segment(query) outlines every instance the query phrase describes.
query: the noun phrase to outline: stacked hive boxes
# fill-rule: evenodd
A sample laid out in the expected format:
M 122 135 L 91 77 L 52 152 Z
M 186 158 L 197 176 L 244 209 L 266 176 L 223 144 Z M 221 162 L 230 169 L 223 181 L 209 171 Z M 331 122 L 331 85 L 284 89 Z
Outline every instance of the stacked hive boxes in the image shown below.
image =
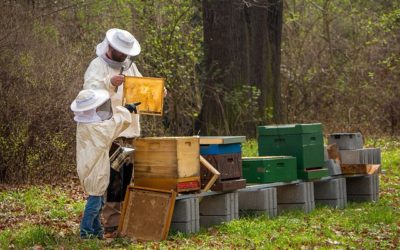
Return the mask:
M 150 188 L 156 190 L 173 190 L 178 193 L 194 191 L 198 191 L 201 187 L 200 178 L 200 150 L 199 137 L 149 137 L 145 138 L 140 138 L 133 141 L 135 149 L 134 182 L 135 186 Z M 175 202 L 175 208 L 170 223 L 170 227 L 171 231 L 180 231 L 186 233 L 193 233 L 199 231 L 199 202 L 197 198 L 186 198 Z
M 342 164 L 381 164 L 381 153 L 380 148 L 363 148 L 363 139 L 361 133 L 334 133 L 329 135 L 328 143 L 331 144 L 335 143 L 338 147 L 340 151 L 340 159 Z
M 221 137 L 205 136 L 200 138 L 200 154 L 221 174 L 211 188 L 211 189 L 215 191 L 231 191 L 246 187 L 246 180 L 242 178 L 242 154 L 241 143 L 245 141 L 245 136 L 223 136 Z M 205 168 L 201 167 L 201 182 L 204 186 L 212 177 L 212 173 Z
M 363 148 L 363 139 L 361 133 L 335 133 L 329 135 L 328 143 L 337 145 L 339 149 L 341 166 L 343 174 L 360 174 L 365 176 L 346 177 L 347 195 L 347 199 L 350 201 L 360 202 L 361 201 L 376 201 L 379 196 L 379 177 L 378 173 L 370 175 L 366 175 L 370 169 L 378 169 L 381 162 L 381 153 L 380 148 Z M 376 168 L 371 168 L 375 166 Z
M 297 161 L 297 178 L 306 180 L 317 179 L 328 175 L 328 170 L 322 166 L 324 166 L 324 153 L 322 129 L 322 126 L 319 122 L 314 124 L 297 124 L 287 125 L 265 126 L 258 126 L 258 134 L 259 156 L 276 156 L 283 155 L 296 157 Z

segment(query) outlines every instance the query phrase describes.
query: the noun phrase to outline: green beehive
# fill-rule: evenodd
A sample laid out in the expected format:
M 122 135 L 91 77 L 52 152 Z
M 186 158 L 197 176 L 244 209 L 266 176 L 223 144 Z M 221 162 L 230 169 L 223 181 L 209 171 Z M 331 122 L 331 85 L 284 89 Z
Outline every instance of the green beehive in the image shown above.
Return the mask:
M 297 179 L 296 157 L 288 156 L 270 156 L 266 157 L 242 157 L 242 166 L 243 178 L 245 178 L 248 183 L 260 183 L 283 182 L 287 182 L 292 181 Z
M 258 126 L 258 147 L 260 156 L 285 155 L 295 156 L 297 160 L 298 178 L 305 179 L 313 179 L 323 177 L 328 175 L 327 169 L 323 169 L 324 157 L 322 126 L 319 122 L 314 124 L 296 124 L 284 125 L 262 126 Z

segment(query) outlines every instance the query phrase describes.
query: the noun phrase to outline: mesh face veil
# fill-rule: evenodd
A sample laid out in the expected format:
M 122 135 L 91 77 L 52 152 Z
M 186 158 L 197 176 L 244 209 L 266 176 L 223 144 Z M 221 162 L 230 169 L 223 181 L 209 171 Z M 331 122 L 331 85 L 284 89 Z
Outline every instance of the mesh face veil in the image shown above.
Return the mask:
M 107 120 L 109 120 L 112 116 L 113 114 L 111 104 L 111 99 L 110 99 L 104 103 L 96 109 L 97 114 L 101 119 L 102 121 Z

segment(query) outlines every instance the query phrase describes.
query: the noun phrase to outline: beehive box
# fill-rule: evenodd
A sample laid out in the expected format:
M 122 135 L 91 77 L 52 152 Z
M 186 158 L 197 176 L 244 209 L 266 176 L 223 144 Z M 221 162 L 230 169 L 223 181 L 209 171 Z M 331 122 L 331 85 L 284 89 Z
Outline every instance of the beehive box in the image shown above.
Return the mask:
M 211 188 L 213 191 L 227 191 L 239 189 L 245 187 L 246 181 L 242 178 L 241 143 L 246 140 L 244 136 L 206 136 L 204 137 L 200 137 L 200 153 L 216 170 L 220 172 L 220 175 L 217 180 Z M 214 176 L 206 169 L 202 167 L 201 170 L 201 181 L 204 185 Z
M 265 156 L 263 157 L 245 157 L 242 159 L 243 169 L 243 176 L 247 181 L 249 183 L 264 183 L 283 182 L 287 182 L 292 181 L 297 179 L 297 175 L 296 158 L 291 156 Z
M 234 154 L 212 155 L 202 155 L 216 170 L 220 172 L 219 181 L 233 179 L 242 178 L 242 160 L 241 153 L 232 153 Z M 203 183 L 207 182 L 211 178 L 213 174 L 205 169 L 201 167 L 201 178 Z
M 134 162 L 134 181 L 135 185 L 166 190 L 174 190 L 178 192 L 192 191 L 200 189 L 200 150 L 198 137 L 148 137 L 134 140 L 133 144 L 135 148 Z
M 258 136 L 259 156 L 277 156 L 284 155 L 296 157 L 297 161 L 297 168 L 302 171 L 309 169 L 322 168 L 324 161 L 324 150 L 323 141 L 322 126 L 319 122 L 314 124 L 295 124 L 287 125 L 265 126 L 258 126 Z
M 209 155 L 215 155 L 230 154 L 237 153 L 241 154 L 242 151 L 240 143 L 234 143 L 232 144 L 211 144 L 201 145 L 200 148 L 200 153 L 202 156 Z

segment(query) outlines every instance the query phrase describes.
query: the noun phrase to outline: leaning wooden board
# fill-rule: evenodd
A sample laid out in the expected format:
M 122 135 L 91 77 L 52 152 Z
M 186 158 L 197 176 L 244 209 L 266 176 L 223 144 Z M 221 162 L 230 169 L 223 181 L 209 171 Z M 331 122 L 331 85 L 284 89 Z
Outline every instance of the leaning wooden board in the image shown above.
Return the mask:
M 119 231 L 121 236 L 130 238 L 139 241 L 158 241 L 165 240 L 167 237 L 174 209 L 176 194 L 174 191 L 160 190 L 135 186 L 129 186 L 127 190 L 119 224 Z

